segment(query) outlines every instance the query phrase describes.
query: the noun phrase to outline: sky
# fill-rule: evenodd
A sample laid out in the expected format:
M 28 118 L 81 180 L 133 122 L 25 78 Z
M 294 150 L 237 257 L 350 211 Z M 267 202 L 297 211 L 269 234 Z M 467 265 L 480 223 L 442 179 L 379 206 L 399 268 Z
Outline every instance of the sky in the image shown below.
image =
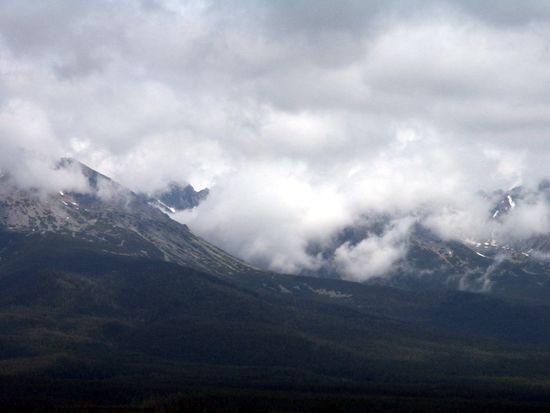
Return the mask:
M 535 199 L 497 229 L 487 220 L 488 202 L 480 193 L 522 185 L 533 186 L 550 175 L 550 3 L 542 0 L 458 1 L 370 1 L 286 0 L 196 1 L 154 0 L 132 1 L 40 1 L 0 0 L 0 170 L 10 171 L 22 185 L 79 189 L 81 181 L 51 170 L 53 161 L 71 155 L 134 190 L 154 192 L 174 181 L 211 189 L 210 197 L 195 210 L 177 216 L 193 231 L 234 254 L 264 268 L 292 273 L 321 266 L 320 258 L 307 252 L 312 242 L 328 243 L 341 229 L 383 213 L 392 217 L 384 233 L 355 245 L 342 245 L 336 253 L 336 261 L 347 278 L 362 280 L 386 272 L 405 252 L 409 230 L 418 220 L 448 239 L 483 238 L 496 231 L 503 237 L 523 237 L 550 231 L 547 207 Z

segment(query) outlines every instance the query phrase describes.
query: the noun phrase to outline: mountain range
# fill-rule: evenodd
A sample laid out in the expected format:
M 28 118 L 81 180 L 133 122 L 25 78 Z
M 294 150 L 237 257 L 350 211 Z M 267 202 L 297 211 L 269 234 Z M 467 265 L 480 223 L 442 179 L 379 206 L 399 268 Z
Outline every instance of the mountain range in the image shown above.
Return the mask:
M 209 190 L 207 187 L 197 192 L 191 184 L 181 185 L 172 181 L 165 190 L 157 191 L 150 195 L 144 194 L 139 194 L 143 197 L 148 200 L 149 203 L 167 214 L 174 214 L 179 211 L 195 208 L 209 196 Z
M 380 275 L 373 276 L 364 281 L 370 284 L 391 286 L 408 289 L 429 290 L 457 290 L 481 293 L 509 299 L 550 304 L 550 262 L 548 258 L 550 251 L 550 234 L 540 234 L 514 239 L 492 236 L 486 238 L 474 239 L 466 237 L 462 239 L 446 239 L 419 220 L 408 229 L 404 242 L 406 252 L 389 270 Z M 312 248 L 312 253 L 321 255 L 324 263 L 320 269 L 303 271 L 302 275 L 341 278 L 343 274 L 335 259 L 338 249 L 344 246 L 353 248 L 365 240 L 382 236 L 392 224 L 392 216 L 374 216 L 367 217 L 362 221 L 339 231 L 328 245 Z M 523 187 L 516 187 L 508 191 L 500 191 L 487 196 L 495 206 L 488 213 L 487 219 L 498 230 L 505 219 L 515 214 L 516 208 L 542 199 L 546 205 L 550 205 L 550 193 L 548 185 L 543 181 L 536 191 L 530 191 Z
M 96 407 L 145 411 L 331 411 L 544 411 L 550 407 L 550 350 L 550 309 L 544 284 L 530 293 L 529 287 L 513 289 L 527 278 L 529 286 L 543 279 L 546 270 L 518 251 L 504 261 L 498 277 L 511 279 L 495 288 L 474 293 L 439 287 L 436 277 L 439 272 L 449 280 L 472 269 L 483 272 L 491 265 L 489 247 L 443 241 L 422 228 L 415 229 L 407 262 L 414 264 L 409 272 L 391 277 L 392 286 L 354 283 L 330 278 L 286 275 L 260 270 L 208 243 L 161 211 L 150 197 L 132 192 L 107 177 L 72 159 L 63 159 L 56 167 L 73 169 L 86 178 L 88 190 L 45 192 L 37 188 L 20 188 L 7 173 L 0 180 L 0 399 L 7 410 L 82 409 Z M 422 267 L 434 271 L 430 282 L 414 283 L 413 273 Z M 346 240 L 359 239 L 372 228 L 356 228 L 344 234 Z M 156 197 L 169 206 L 171 198 Z

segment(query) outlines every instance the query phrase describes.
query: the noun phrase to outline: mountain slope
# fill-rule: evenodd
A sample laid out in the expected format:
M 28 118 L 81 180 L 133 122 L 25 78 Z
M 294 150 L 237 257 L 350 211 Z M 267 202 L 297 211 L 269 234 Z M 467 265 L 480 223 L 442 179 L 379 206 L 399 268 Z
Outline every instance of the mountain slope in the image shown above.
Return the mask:
M 546 321 L 550 315 L 549 307 L 520 305 L 468 293 L 421 293 L 333 280 L 260 273 L 243 275 L 227 279 L 175 264 L 146 257 L 109 254 L 95 243 L 50 233 L 39 237 L 3 232 L 0 249 L 11 252 L 0 260 L 0 318 L 3 328 L 0 334 L 0 378 L 21 377 L 63 380 L 125 381 L 131 378 L 152 383 L 168 382 L 209 386 L 291 386 L 295 388 L 360 388 L 368 392 L 424 392 L 435 382 L 463 395 L 473 391 L 478 395 L 497 391 L 496 377 L 507 378 L 506 393 L 515 397 L 547 393 L 546 375 L 550 365 L 550 330 Z
M 484 295 L 447 291 L 411 291 L 325 279 L 289 276 L 258 271 L 210 245 L 136 195 L 81 164 L 65 160 L 59 167 L 74 167 L 86 177 L 89 187 L 86 192 L 49 194 L 17 188 L 5 176 L 0 186 L 0 378 L 0 402 L 26 403 L 29 399 L 41 406 L 46 401 L 68 405 L 103 402 L 118 405 L 151 403 L 156 410 L 164 409 L 164 401 L 185 393 L 203 392 L 208 401 L 213 388 L 231 395 L 241 391 L 283 391 L 284 400 L 293 400 L 299 395 L 354 394 L 371 397 L 408 395 L 440 399 L 436 404 L 454 407 L 455 398 L 538 400 L 544 408 L 548 407 L 550 356 L 549 306 L 509 302 Z
M 187 227 L 171 219 L 142 198 L 103 175 L 74 160 L 66 159 L 59 163 L 59 168 L 70 168 L 85 176 L 89 185 L 87 192 L 64 192 L 61 187 L 58 193 L 50 194 L 31 189 L 20 189 L 6 176 L 0 179 L 0 225 L 10 230 L 35 236 L 52 233 L 61 234 L 98 243 L 111 253 L 155 258 L 180 264 L 225 276 L 246 271 L 255 271 L 252 267 L 217 248 L 191 233 Z
M 495 296 L 519 300 L 550 304 L 550 235 L 543 233 L 526 237 L 494 239 L 497 237 L 476 240 L 472 239 L 446 239 L 439 235 L 419 219 L 402 237 L 399 245 L 405 252 L 392 266 L 389 270 L 383 273 L 364 277 L 366 283 L 394 286 L 401 288 L 424 290 L 429 289 L 470 291 L 491 294 Z M 392 216 L 375 216 L 344 229 L 334 236 L 332 243 L 321 248 L 314 248 L 313 252 L 322 256 L 325 264 L 320 270 L 303 272 L 303 274 L 333 278 L 347 277 L 345 271 L 338 262 L 337 257 L 339 249 L 354 249 L 363 242 L 372 239 L 380 239 L 392 230 Z M 513 217 L 516 207 L 520 207 L 532 194 L 523 194 L 519 188 L 509 192 L 501 194 L 487 219 L 497 230 L 507 216 Z M 538 200 L 547 196 L 550 209 L 550 194 L 543 195 L 537 194 Z M 353 277 L 361 278 L 360 269 Z

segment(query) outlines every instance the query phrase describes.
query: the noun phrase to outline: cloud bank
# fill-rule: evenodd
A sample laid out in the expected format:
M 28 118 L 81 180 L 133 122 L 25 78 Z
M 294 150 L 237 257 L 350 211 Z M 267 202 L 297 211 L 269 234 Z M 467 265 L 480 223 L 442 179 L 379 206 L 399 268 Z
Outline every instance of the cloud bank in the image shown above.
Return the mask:
M 118 1 L 25 3 L 7 0 L 0 4 L 0 169 L 9 171 L 25 184 L 59 187 L 67 177 L 57 178 L 41 172 L 60 156 L 73 156 L 135 190 L 154 191 L 176 180 L 211 189 L 211 196 L 200 207 L 179 217 L 199 234 L 236 255 L 269 269 L 292 272 L 319 267 L 320 257 L 311 253 L 310 244 L 329 242 L 334 233 L 370 214 L 394 213 L 406 221 L 419 219 L 447 238 L 481 237 L 498 231 L 501 237 L 521 237 L 550 230 L 544 202 L 531 202 L 496 230 L 486 221 L 491 204 L 478 193 L 522 185 L 533 186 L 548 176 L 550 109 L 550 6 L 544 1 L 342 1 Z M 353 279 L 383 272 L 402 254 L 407 225 L 395 222 L 381 236 L 353 246 L 344 245 L 337 255 L 339 264 Z

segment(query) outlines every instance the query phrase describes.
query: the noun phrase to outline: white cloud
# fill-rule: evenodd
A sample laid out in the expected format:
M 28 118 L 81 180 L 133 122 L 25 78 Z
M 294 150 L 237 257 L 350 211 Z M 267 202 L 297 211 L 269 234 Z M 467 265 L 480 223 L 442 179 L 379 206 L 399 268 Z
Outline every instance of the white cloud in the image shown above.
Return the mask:
M 241 168 L 212 189 L 208 198 L 195 211 L 182 213 L 179 218 L 189 224 L 191 228 L 227 250 L 255 264 L 278 271 L 295 272 L 302 268 L 315 269 L 319 263 L 316 257 L 311 256 L 305 252 L 309 242 L 322 241 L 336 229 L 347 223 L 350 214 L 346 211 L 345 198 L 341 197 L 330 185 L 309 182 L 307 170 L 301 165 L 288 160 L 274 165 L 254 164 Z
M 63 183 L 51 175 L 51 163 L 60 156 L 76 157 L 135 190 L 153 191 L 174 180 L 213 188 L 210 198 L 189 216 L 181 217 L 198 233 L 242 257 L 269 268 L 288 271 L 317 267 L 319 259 L 306 253 L 311 242 L 325 242 L 341 228 L 369 214 L 388 212 L 419 218 L 446 237 L 482 236 L 497 231 L 487 219 L 490 202 L 476 194 L 519 184 L 533 185 L 546 175 L 550 149 L 546 138 L 550 127 L 549 71 L 550 9 L 542 2 L 500 2 L 489 8 L 472 1 L 327 1 L 255 2 L 181 1 L 60 2 L 32 5 L 10 0 L 0 3 L 0 169 L 9 169 L 22 183 L 55 189 Z M 353 268 L 352 259 L 391 263 L 402 253 L 402 244 L 385 235 L 356 246 L 347 246 L 339 252 L 346 268 Z M 548 230 L 543 203 L 533 203 L 518 209 L 501 227 L 502 236 L 523 236 Z
M 407 251 L 407 240 L 410 228 L 415 221 L 409 217 L 401 220 L 395 221 L 389 224 L 382 235 L 371 234 L 357 244 L 352 246 L 348 241 L 336 249 L 334 260 L 337 269 L 347 278 L 356 281 L 364 281 L 370 278 L 382 275 L 389 271 L 400 259 L 404 258 Z

